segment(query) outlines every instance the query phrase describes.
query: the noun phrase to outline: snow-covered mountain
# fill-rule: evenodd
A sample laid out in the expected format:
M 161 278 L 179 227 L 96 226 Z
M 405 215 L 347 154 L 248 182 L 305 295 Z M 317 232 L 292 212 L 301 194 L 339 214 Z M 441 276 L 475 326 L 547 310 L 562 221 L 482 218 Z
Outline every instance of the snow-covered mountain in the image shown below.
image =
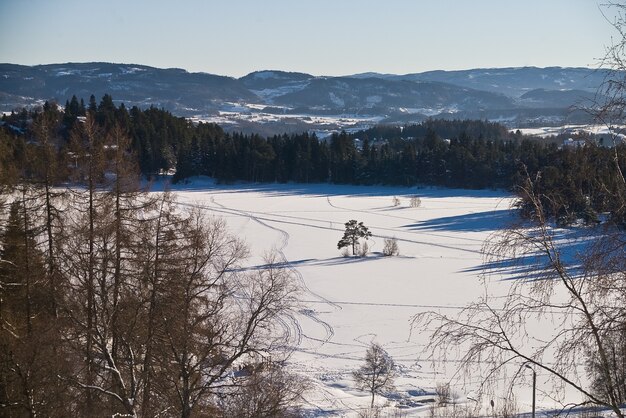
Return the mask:
M 176 68 L 162 69 L 139 65 L 102 63 L 68 63 L 33 66 L 0 64 L 0 110 L 7 111 L 26 105 L 40 103 L 44 100 L 54 100 L 62 105 L 73 95 L 87 100 L 92 93 L 98 99 L 106 93 L 111 94 L 116 102 L 145 107 L 152 105 L 164 108 L 178 115 L 223 123 L 235 129 L 268 131 L 260 126 L 272 124 L 271 132 L 309 129 L 334 129 L 375 122 L 394 123 L 418 122 L 428 117 L 478 118 L 504 121 L 515 126 L 524 126 L 534 122 L 545 124 L 550 123 L 579 122 L 587 115 L 570 109 L 592 99 L 607 72 L 582 68 L 511 68 L 456 71 L 435 71 L 404 75 L 368 73 L 338 77 L 321 77 L 308 74 L 277 71 L 261 71 L 252 73 L 238 79 L 204 73 L 192 73 Z
M 352 77 L 370 78 L 374 77 L 393 80 L 426 81 L 435 81 L 452 84 L 469 88 L 503 94 L 510 97 L 518 97 L 531 90 L 542 89 L 549 91 L 578 90 L 589 92 L 595 92 L 607 75 L 607 71 L 584 68 L 573 68 L 551 67 L 544 68 L 530 67 L 512 67 L 508 68 L 476 69 L 452 71 L 442 71 L 442 70 L 403 75 L 398 75 L 371 73 L 358 74 Z

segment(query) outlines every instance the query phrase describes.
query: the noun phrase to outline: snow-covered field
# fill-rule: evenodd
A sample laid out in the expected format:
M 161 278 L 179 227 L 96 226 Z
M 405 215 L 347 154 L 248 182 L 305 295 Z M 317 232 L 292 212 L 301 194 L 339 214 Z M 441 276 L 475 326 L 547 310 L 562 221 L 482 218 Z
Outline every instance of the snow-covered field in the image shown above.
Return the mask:
M 429 404 L 421 402 L 432 398 L 437 383 L 448 382 L 456 364 L 441 364 L 435 367 L 426 357 L 423 349 L 429 338 L 428 332 L 411 328 L 411 318 L 417 313 L 431 310 L 454 313 L 486 291 L 479 277 L 483 267 L 482 246 L 491 234 L 514 219 L 510 207 L 513 197 L 503 192 L 430 189 L 320 185 L 216 185 L 209 181 L 197 180 L 189 184 L 173 187 L 179 199 L 184 204 L 200 205 L 211 215 L 224 217 L 232 232 L 247 240 L 252 256 L 246 262 L 250 268 L 263 264 L 263 254 L 276 250 L 292 270 L 302 289 L 296 323 L 292 324 L 291 340 L 295 350 L 290 360 L 290 369 L 308 379 L 311 388 L 304 396 L 310 416 L 355 416 L 369 405 L 369 394 L 356 390 L 351 373 L 362 364 L 366 349 L 372 341 L 381 344 L 400 367 L 395 392 L 376 399 L 379 405 L 401 406 L 405 416 L 428 416 Z M 374 235 L 369 241 L 370 253 L 366 258 L 343 257 L 336 246 L 344 231 L 344 223 L 351 219 L 362 221 Z M 399 257 L 382 257 L 383 239 L 397 237 L 400 250 Z M 516 396 L 520 411 L 530 411 L 530 389 L 522 386 Z M 471 393 L 471 382 L 479 382 L 480 376 L 470 378 L 470 387 L 452 387 L 463 398 Z M 506 291 L 507 282 L 495 280 L 489 290 L 497 293 Z M 421 207 L 410 208 L 410 198 L 415 195 L 421 197 Z M 400 205 L 394 207 L 393 196 L 399 197 Z
M 523 128 L 518 130 L 525 135 L 531 135 L 544 138 L 564 134 L 571 134 L 581 132 L 598 135 L 620 134 L 624 131 L 624 126 L 617 126 L 610 128 L 604 125 L 566 125 L 562 126 L 547 127 L 533 128 Z M 512 129 L 511 132 L 514 132 L 518 129 Z
M 353 131 L 365 130 L 381 122 L 385 116 L 359 115 L 329 115 L 299 114 L 293 113 L 285 107 L 285 113 L 271 113 L 264 111 L 265 105 L 251 104 L 237 104 L 233 103 L 213 115 L 197 115 L 188 119 L 194 122 L 216 123 L 226 128 L 231 127 L 240 128 L 242 123 L 262 124 L 277 124 L 290 127 L 289 131 L 301 132 L 305 131 L 314 132 L 322 138 L 340 130 Z M 273 107 L 277 110 L 281 107 Z M 286 132 L 285 128 L 281 132 Z

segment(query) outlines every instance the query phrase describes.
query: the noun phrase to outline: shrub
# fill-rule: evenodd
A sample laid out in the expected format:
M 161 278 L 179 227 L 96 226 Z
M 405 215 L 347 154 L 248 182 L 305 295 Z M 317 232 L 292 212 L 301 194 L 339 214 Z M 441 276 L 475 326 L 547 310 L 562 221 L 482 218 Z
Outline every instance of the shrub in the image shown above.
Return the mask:
M 369 250 L 369 246 L 368 246 L 367 242 L 363 242 L 363 244 L 359 246 L 358 253 L 360 257 L 364 257 L 368 254 Z
M 384 244 L 383 253 L 384 256 L 395 256 L 399 255 L 399 249 L 397 241 L 398 240 L 394 237 L 395 238 L 388 238 L 384 240 Z

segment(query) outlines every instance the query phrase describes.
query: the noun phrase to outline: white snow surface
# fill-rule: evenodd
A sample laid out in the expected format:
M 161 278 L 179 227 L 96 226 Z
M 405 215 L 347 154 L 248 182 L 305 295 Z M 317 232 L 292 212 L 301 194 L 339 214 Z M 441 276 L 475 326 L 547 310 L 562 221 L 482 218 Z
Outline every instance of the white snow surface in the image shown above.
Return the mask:
M 366 349 L 372 341 L 381 344 L 399 366 L 395 392 L 376 397 L 378 405 L 402 408 L 403 416 L 429 416 L 429 404 L 421 401 L 432 399 L 437 383 L 450 381 L 456 363 L 434 365 L 422 350 L 430 337 L 427 331 L 411 328 L 411 317 L 421 312 L 433 310 L 453 314 L 485 292 L 480 276 L 484 261 L 481 250 L 488 236 L 515 219 L 510 207 L 514 197 L 503 192 L 433 189 L 286 184 L 255 185 L 217 185 L 210 179 L 196 179 L 189 183 L 172 187 L 182 204 L 200 206 L 210 215 L 224 217 L 232 233 L 246 240 L 253 256 L 246 260 L 246 268 L 256 268 L 263 265 L 263 254 L 276 250 L 302 289 L 299 295 L 299 305 L 290 328 L 293 351 L 288 364 L 290 371 L 299 374 L 310 382 L 310 388 L 304 395 L 307 417 L 355 417 L 369 406 L 369 394 L 356 389 L 351 373 L 362 364 Z M 362 221 L 374 235 L 368 242 L 371 251 L 365 258 L 343 257 L 336 246 L 344 231 L 344 223 L 351 219 Z M 398 257 L 381 256 L 384 238 L 397 237 L 400 253 Z M 520 386 L 516 401 L 521 411 L 530 411 L 531 392 L 529 386 Z M 506 291 L 509 282 L 496 280 L 489 287 L 490 291 L 501 294 Z M 472 395 L 471 387 L 452 386 L 462 401 Z M 411 209 L 409 200 L 414 195 L 421 197 L 421 207 Z M 555 407 L 551 400 L 539 399 L 538 404 L 546 409 Z M 401 205 L 393 206 L 393 196 L 400 198 Z M 475 376 L 470 380 L 476 384 L 481 380 Z
M 266 79 L 281 78 L 276 72 L 270 71 L 261 71 L 254 73 L 254 78 L 261 79 Z
M 253 94 L 254 93 L 265 101 L 269 103 L 273 103 L 273 100 L 279 97 L 284 95 L 302 90 L 308 86 L 309 81 L 290 83 L 280 87 L 274 88 L 270 88 L 259 90 L 252 90 Z
M 532 135 L 544 138 L 561 134 L 570 134 L 579 132 L 583 132 L 593 134 L 620 134 L 624 132 L 625 126 L 616 126 L 608 127 L 605 125 L 565 125 L 563 126 L 531 128 L 525 128 L 519 129 L 522 134 L 528 135 Z M 515 132 L 518 129 L 512 129 L 511 132 Z
M 381 122 L 385 117 L 380 116 L 336 115 L 321 116 L 305 114 L 283 113 L 272 113 L 262 112 L 266 105 L 243 103 L 230 103 L 225 108 L 210 116 L 203 115 L 199 115 L 189 118 L 192 122 L 203 122 L 214 123 L 222 125 L 238 125 L 241 121 L 257 123 L 281 123 L 300 122 L 305 126 L 311 126 L 310 131 L 315 131 L 319 137 L 324 137 L 340 130 L 351 131 L 357 131 L 366 129 Z

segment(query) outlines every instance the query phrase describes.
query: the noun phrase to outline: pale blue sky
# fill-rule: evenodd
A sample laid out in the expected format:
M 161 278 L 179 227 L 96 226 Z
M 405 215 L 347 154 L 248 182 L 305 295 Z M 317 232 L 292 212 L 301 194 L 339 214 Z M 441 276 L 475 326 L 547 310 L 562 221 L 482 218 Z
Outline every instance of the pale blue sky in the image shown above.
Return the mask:
M 239 77 L 255 70 L 274 69 L 305 72 L 317 75 L 343 75 L 371 71 L 402 74 L 438 69 L 464 69 L 484 67 L 531 66 L 595 66 L 615 33 L 602 15 L 596 0 L 317 0 L 151 0 L 0 0 L 0 61 L 27 65 L 53 63 L 99 61 L 143 64 L 158 67 L 177 67 L 196 72 L 205 72 Z

